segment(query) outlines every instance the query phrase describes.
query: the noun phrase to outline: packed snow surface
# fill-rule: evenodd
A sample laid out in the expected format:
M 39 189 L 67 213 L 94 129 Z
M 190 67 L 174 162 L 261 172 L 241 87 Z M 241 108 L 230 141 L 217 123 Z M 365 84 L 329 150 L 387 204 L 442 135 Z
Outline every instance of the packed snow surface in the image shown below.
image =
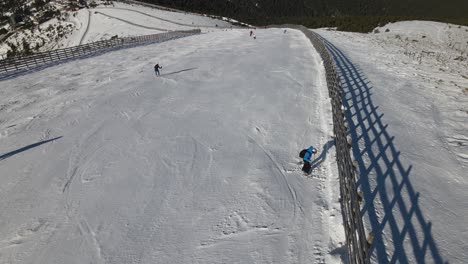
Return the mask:
M 363 211 L 368 231 L 374 233 L 374 242 L 371 248 L 372 260 L 377 263 L 466 263 L 468 256 L 468 115 L 468 27 L 425 21 L 409 21 L 390 24 L 380 28 L 378 34 L 360 34 L 321 30 L 317 31 L 342 52 L 333 51 L 337 57 L 339 70 L 345 73 L 341 81 L 346 88 L 344 101 L 352 119 L 351 134 L 354 143 L 353 154 L 359 165 L 360 172 L 359 187 L 365 197 Z
M 338 200 L 338 182 L 334 157 L 330 108 L 322 61 L 308 39 L 300 31 L 258 30 L 256 40 L 248 36 L 248 30 L 220 31 L 153 45 L 111 52 L 97 57 L 73 61 L 12 79 L 0 82 L 0 263 L 340 263 L 344 252 L 342 223 Z M 314 172 L 306 177 L 300 170 L 298 151 L 312 144 L 319 149 Z M 153 66 L 157 62 L 163 67 L 161 77 L 154 77 Z

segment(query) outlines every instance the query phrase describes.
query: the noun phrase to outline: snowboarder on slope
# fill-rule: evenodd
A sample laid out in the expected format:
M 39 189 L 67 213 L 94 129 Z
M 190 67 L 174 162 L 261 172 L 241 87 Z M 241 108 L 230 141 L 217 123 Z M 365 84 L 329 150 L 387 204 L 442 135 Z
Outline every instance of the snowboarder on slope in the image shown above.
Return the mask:
M 253 33 L 252 29 L 250 32 L 250 37 L 252 37 Z
M 160 66 L 158 65 L 160 64 L 156 64 L 154 67 L 154 69 L 156 76 L 160 76 L 160 71 L 158 70 L 163 68 Z
M 300 153 L 299 155 L 302 159 L 303 157 L 304 164 L 302 168 L 302 172 L 303 171 L 306 173 L 310 173 L 311 167 L 311 162 L 312 154 L 316 154 L 317 153 L 317 149 L 312 146 L 311 146 L 307 149 L 303 149 Z

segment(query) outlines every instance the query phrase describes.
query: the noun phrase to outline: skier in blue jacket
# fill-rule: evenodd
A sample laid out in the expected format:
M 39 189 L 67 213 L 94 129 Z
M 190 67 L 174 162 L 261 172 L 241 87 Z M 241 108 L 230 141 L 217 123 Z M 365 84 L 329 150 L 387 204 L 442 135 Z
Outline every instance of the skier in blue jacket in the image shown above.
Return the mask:
M 299 155 L 302 159 L 303 157 L 304 164 L 301 170 L 307 173 L 310 173 L 311 167 L 311 161 L 312 155 L 317 153 L 317 149 L 312 146 L 311 146 L 307 149 L 303 149 L 300 153 Z

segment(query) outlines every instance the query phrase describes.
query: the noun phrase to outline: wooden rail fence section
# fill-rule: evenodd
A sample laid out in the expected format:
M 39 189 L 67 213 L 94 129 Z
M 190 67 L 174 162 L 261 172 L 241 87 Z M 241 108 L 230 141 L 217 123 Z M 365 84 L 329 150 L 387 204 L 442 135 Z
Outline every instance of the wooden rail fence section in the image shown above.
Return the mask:
M 370 263 L 370 257 L 368 253 L 369 246 L 367 241 L 361 213 L 360 200 L 356 185 L 356 169 L 352 161 L 350 153 L 351 145 L 347 137 L 348 127 L 346 119 L 345 121 L 344 108 L 342 102 L 342 91 L 336 67 L 333 58 L 322 40 L 320 35 L 304 27 L 298 27 L 311 41 L 313 45 L 319 53 L 323 60 L 326 73 L 327 84 L 332 105 L 334 132 L 335 136 L 336 156 L 338 166 L 340 182 L 341 205 L 348 250 L 349 260 L 350 263 Z
M 175 31 L 164 33 L 131 37 L 117 38 L 90 43 L 67 48 L 37 53 L 25 56 L 19 56 L 0 60 L 0 78 L 4 75 L 9 75 L 47 66 L 73 59 L 81 58 L 112 50 L 146 44 L 157 43 L 202 33 L 200 29 L 194 29 L 196 30 L 180 31 Z

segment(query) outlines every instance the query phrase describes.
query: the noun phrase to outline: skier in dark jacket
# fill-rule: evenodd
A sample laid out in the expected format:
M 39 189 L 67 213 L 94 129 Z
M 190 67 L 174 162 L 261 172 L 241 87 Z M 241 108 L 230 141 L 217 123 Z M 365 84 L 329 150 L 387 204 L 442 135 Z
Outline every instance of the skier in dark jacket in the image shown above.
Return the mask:
M 160 76 L 160 71 L 158 70 L 163 68 L 160 66 L 158 65 L 160 64 L 156 64 L 154 67 L 155 74 L 158 76 Z
M 316 149 L 312 146 L 311 146 L 307 149 L 303 149 L 300 153 L 299 155 L 302 159 L 303 157 L 304 164 L 301 170 L 307 173 L 310 173 L 311 167 L 311 162 L 312 154 L 316 154 L 317 153 L 317 149 Z

